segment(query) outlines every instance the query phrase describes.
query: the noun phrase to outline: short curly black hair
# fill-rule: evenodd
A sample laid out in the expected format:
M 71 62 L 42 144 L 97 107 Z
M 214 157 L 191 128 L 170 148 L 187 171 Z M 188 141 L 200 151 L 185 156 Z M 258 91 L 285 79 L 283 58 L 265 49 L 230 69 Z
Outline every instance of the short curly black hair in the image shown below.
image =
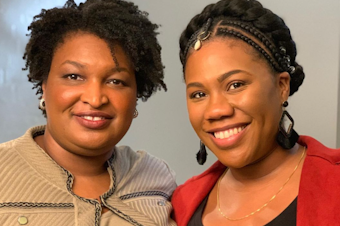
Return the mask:
M 193 17 L 180 37 L 180 57 L 184 70 L 188 55 L 189 50 L 193 45 L 192 41 L 195 41 L 199 35 L 210 32 L 211 36 L 235 38 L 242 40 L 252 46 L 260 53 L 259 56 L 265 58 L 274 71 L 281 72 L 285 71 L 289 72 L 291 78 L 290 85 L 290 95 L 294 94 L 302 83 L 305 77 L 303 69 L 296 61 L 297 52 L 295 43 L 292 38 L 289 29 L 281 18 L 268 9 L 264 8 L 261 3 L 256 0 L 221 0 L 214 4 L 207 5 L 200 14 Z
M 72 0 L 68 0 L 62 8 L 53 8 L 48 10 L 42 9 L 41 13 L 35 16 L 32 22 L 28 28 L 30 38 L 25 50 L 23 58 L 26 62 L 26 67 L 22 70 L 29 70 L 28 80 L 34 84 L 33 88 L 37 88 L 37 95 L 42 93 L 42 85 L 47 79 L 55 50 L 63 41 L 68 34 L 79 31 L 91 33 L 106 41 L 110 47 L 114 60 L 115 60 L 113 45 L 119 43 L 131 60 L 134 68 L 137 86 L 137 97 L 145 101 L 156 91 L 162 89 L 167 90 L 166 86 L 163 80 L 164 76 L 164 67 L 161 61 L 161 48 L 156 38 L 158 26 L 149 21 L 147 13 L 139 10 L 137 6 L 132 3 L 120 0 L 88 0 L 84 3 L 77 4 Z

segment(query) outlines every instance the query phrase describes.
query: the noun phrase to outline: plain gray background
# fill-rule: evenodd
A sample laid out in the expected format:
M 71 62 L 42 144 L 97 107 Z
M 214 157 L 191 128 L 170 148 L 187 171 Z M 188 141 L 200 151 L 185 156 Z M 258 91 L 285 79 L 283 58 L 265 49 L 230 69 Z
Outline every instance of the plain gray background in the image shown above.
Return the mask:
M 178 41 L 180 34 L 191 18 L 202 10 L 204 6 L 215 1 L 207 0 L 134 0 L 142 10 L 149 12 L 151 21 L 162 25 L 159 30 L 159 40 L 163 49 L 162 54 L 165 67 L 165 81 L 168 86 L 168 92 L 158 92 L 145 103 L 139 101 L 138 107 L 139 115 L 126 135 L 120 143 L 128 145 L 135 149 L 143 149 L 165 160 L 176 171 L 178 184 L 183 183 L 186 179 L 203 171 L 217 159 L 210 152 L 208 156 L 208 161 L 203 167 L 196 164 L 195 155 L 199 147 L 199 141 L 190 125 L 186 108 L 185 87 L 183 80 L 182 70 L 178 55 L 179 50 Z M 304 67 L 306 78 L 299 91 L 290 98 L 288 110 L 294 119 L 298 133 L 313 136 L 329 147 L 340 147 L 340 120 L 339 116 L 340 104 L 339 92 L 340 36 L 340 0 L 259 0 L 263 5 L 282 17 L 290 28 L 298 48 L 298 62 Z M 27 39 L 27 27 L 32 20 L 33 16 L 39 13 L 41 8 L 49 8 L 63 5 L 66 0 L 0 0 L 0 142 L 4 142 L 22 135 L 29 127 L 44 124 L 45 120 L 38 109 L 38 100 L 31 84 L 27 82 L 26 72 L 20 70 L 25 66 L 22 57 Z

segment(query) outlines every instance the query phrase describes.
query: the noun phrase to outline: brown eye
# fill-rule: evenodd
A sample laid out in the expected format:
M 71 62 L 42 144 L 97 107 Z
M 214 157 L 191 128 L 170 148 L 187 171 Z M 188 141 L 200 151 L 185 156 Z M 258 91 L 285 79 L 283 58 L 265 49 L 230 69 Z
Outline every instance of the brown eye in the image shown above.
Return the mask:
M 81 77 L 79 75 L 75 74 L 70 74 L 66 76 L 68 79 L 73 80 L 81 80 Z
M 233 90 L 239 88 L 244 85 L 243 83 L 239 82 L 235 82 L 231 84 L 228 90 Z
M 197 92 L 193 93 L 190 97 L 192 99 L 199 99 L 206 96 L 206 94 L 202 92 Z
M 108 84 L 117 85 L 126 86 L 126 83 L 121 80 L 117 79 L 112 79 L 107 82 Z

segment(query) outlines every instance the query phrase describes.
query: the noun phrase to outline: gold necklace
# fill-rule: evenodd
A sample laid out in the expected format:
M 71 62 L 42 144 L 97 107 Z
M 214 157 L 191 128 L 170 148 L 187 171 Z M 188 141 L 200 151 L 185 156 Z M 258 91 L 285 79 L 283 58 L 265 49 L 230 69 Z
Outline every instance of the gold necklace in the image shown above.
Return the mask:
M 282 186 L 280 188 L 277 193 L 272 196 L 270 200 L 261 206 L 261 207 L 254 211 L 242 217 L 238 218 L 231 218 L 227 216 L 222 212 L 220 207 L 219 196 L 220 184 L 221 180 L 224 176 L 226 173 L 228 169 L 226 170 L 225 171 L 221 177 L 219 178 L 217 186 L 217 203 L 218 209 L 221 215 L 225 218 L 231 221 L 235 221 L 242 220 L 251 216 L 259 212 L 267 206 L 268 206 L 268 204 L 276 198 L 278 194 L 282 191 L 286 184 L 287 184 L 294 174 L 299 166 L 305 154 L 306 150 L 305 146 L 304 149 L 304 150 L 297 165 L 295 167 L 293 171 Z

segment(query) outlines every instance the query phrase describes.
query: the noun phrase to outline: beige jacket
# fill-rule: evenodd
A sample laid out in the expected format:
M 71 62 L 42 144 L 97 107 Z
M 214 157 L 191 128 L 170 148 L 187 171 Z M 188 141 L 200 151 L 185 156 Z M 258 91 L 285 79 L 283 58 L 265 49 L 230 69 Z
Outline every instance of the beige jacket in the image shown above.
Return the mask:
M 33 139 L 35 135 L 44 133 L 44 126 L 30 128 L 25 135 L 15 140 L 0 144 L 0 226 L 7 226 L 29 225 L 36 226 L 107 226 L 111 225 L 124 226 L 137 226 L 176 225 L 169 216 L 172 208 L 169 198 L 176 186 L 174 175 L 167 165 L 161 160 L 142 151 L 134 152 L 127 146 L 115 148 L 114 156 L 108 162 L 108 171 L 112 177 L 109 191 L 101 196 L 102 204 L 110 210 L 101 216 L 101 206 L 98 201 L 79 197 L 72 192 L 73 175 L 61 167 L 40 148 Z

